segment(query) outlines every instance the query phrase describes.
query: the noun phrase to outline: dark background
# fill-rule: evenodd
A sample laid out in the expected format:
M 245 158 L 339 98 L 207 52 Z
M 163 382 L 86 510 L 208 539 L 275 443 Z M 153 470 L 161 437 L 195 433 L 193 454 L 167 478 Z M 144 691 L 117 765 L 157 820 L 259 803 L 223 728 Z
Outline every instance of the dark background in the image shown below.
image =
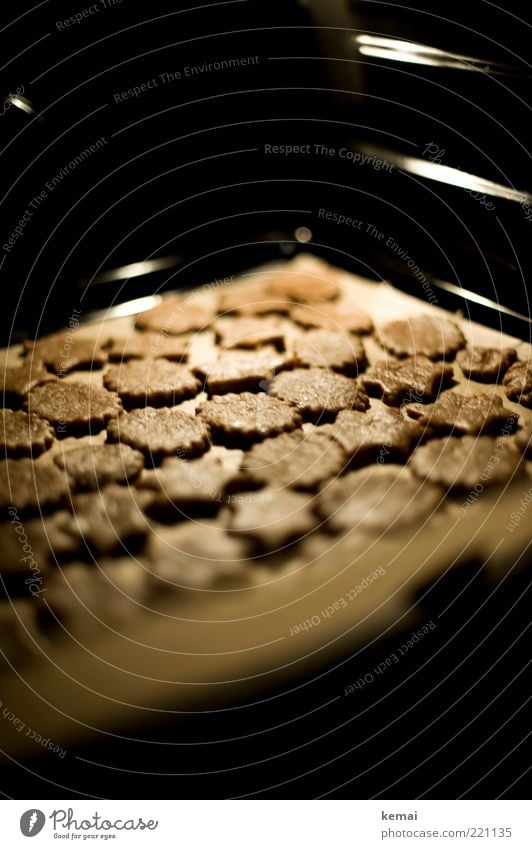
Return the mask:
M 63 325 L 74 307 L 90 311 L 167 288 L 184 288 L 305 249 L 378 281 L 384 277 L 423 298 L 418 279 L 371 235 L 318 218 L 322 207 L 371 223 L 403 248 L 428 277 L 469 289 L 524 315 L 525 321 L 438 289 L 439 304 L 468 312 L 476 319 L 529 339 L 527 285 L 532 227 L 520 199 L 472 193 L 445 183 L 446 170 L 434 181 L 416 175 L 406 162 L 389 172 L 339 159 L 340 148 L 368 149 L 430 161 L 427 145 L 442 165 L 495 182 L 503 189 L 531 192 L 530 149 L 531 29 L 518 2 L 506 2 L 503 10 L 488 2 L 350 2 L 339 21 L 325 2 L 247 2 L 116 4 L 60 31 L 56 23 L 92 4 L 49 1 L 38 6 L 3 4 L 0 23 L 4 65 L 1 75 L 1 233 L 3 246 L 34 196 L 74 157 L 103 136 L 107 142 L 48 193 L 10 252 L 1 251 L 3 341 Z M 518 578 L 482 608 L 490 592 L 479 564 L 467 564 L 428 598 L 427 619 L 449 599 L 460 598 L 447 625 L 401 668 L 399 680 L 387 677 L 353 699 L 325 705 L 351 681 L 395 649 L 398 638 L 340 666 L 294 682 L 293 692 L 272 692 L 263 704 L 170 721 L 155 730 L 138 729 L 146 744 L 105 740 L 60 762 L 45 761 L 9 769 L 0 784 L 5 795 L 42 798 L 85 793 L 115 797 L 215 797 L 248 794 L 309 797 L 331 792 L 334 796 L 412 798 L 424 793 L 433 798 L 520 796 L 526 787 L 529 614 L 526 580 Z M 429 65 L 361 55 L 353 39 L 356 32 L 412 41 L 444 51 Z M 101 272 L 153 257 L 177 257 L 165 272 L 98 283 Z M 254 55 L 260 61 L 247 67 L 206 72 L 162 85 L 159 75 L 194 65 Z M 267 144 L 327 145 L 336 155 L 267 155 Z M 160 84 L 118 104 L 114 95 L 155 78 Z M 19 90 L 35 110 L 30 114 L 9 103 L 9 95 Z M 300 227 L 310 228 L 312 241 L 302 245 L 293 234 Z M 120 771 L 91 767 L 86 760 L 116 765 Z M 472 608 L 479 612 L 463 631 L 458 630 Z
M 290 254 L 296 227 L 309 226 L 313 241 L 305 247 L 375 279 L 386 277 L 424 297 L 408 267 L 368 233 L 319 219 L 321 207 L 363 220 L 394 240 L 425 274 L 481 294 L 526 316 L 532 212 L 518 201 L 446 184 L 448 166 L 519 192 L 530 192 L 530 27 L 516 2 L 506 3 L 504 10 L 484 1 L 423 3 L 357 2 L 338 4 L 284 0 L 176 4 L 159 0 L 148 7 L 123 0 L 66 28 L 61 20 L 91 6 L 49 0 L 31 12 L 31 4 L 3 7 L 3 54 L 8 57 L 0 78 L 4 112 L 0 122 L 2 146 L 2 245 L 6 242 L 33 197 L 78 154 L 103 136 L 107 142 L 49 191 L 9 253 L 1 249 L 3 292 L 7 300 L 3 333 L 24 333 L 62 325 L 74 305 L 89 310 L 165 288 L 184 287 Z M 411 41 L 444 51 L 428 64 L 362 55 L 354 39 L 360 33 Z M 432 162 L 440 181 L 428 180 L 397 164 L 391 172 L 339 158 L 341 147 L 376 150 Z M 92 282 L 98 273 L 149 257 L 178 257 L 170 271 L 112 283 Z M 440 305 L 469 310 L 475 318 L 528 338 L 530 325 L 439 290 Z M 184 77 L 184 67 L 243 57 L 258 57 L 256 64 Z M 266 144 L 309 144 L 311 154 L 267 155 Z M 31 115 L 4 100 L 21 88 L 35 110 Z M 154 79 L 158 85 L 117 104 L 114 95 Z M 314 155 L 314 143 L 334 149 L 334 156 Z M 163 85 L 159 75 L 178 71 L 182 78 Z

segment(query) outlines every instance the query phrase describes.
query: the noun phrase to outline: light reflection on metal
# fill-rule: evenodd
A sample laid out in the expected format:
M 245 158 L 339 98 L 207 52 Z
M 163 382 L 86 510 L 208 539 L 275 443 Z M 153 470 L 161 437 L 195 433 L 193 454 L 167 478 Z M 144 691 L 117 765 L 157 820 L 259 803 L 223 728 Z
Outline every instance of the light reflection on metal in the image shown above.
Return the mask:
M 158 305 L 163 298 L 159 295 L 152 295 L 131 300 L 109 307 L 109 308 L 91 312 L 85 319 L 88 322 L 99 321 L 106 319 L 113 319 L 125 317 L 144 312 Z
M 84 278 L 77 286 L 84 287 L 88 285 L 97 285 L 130 279 L 149 274 L 177 266 L 182 262 L 182 258 L 177 256 L 170 256 L 166 257 L 137 262 L 126 265 L 98 274 L 93 278 Z
M 499 312 L 513 317 L 526 322 L 532 325 L 532 320 L 530 317 L 517 312 L 507 307 L 500 303 L 467 289 L 465 289 L 455 284 L 437 279 L 432 279 L 431 283 L 437 287 L 457 295 L 466 300 L 470 301 L 479 305 L 494 309 Z
M 35 111 L 30 101 L 18 93 L 15 94 L 9 93 L 6 99 L 7 103 L 16 107 L 20 109 L 28 114 L 34 114 Z
M 362 55 L 394 61 L 438 67 L 443 67 L 461 70 L 480 72 L 488 74 L 518 75 L 518 71 L 513 67 L 470 56 L 458 54 L 443 50 L 419 43 L 399 39 L 376 36 L 360 33 L 354 36 L 357 51 Z
M 503 185 L 453 167 L 411 156 L 407 156 L 391 151 L 368 145 L 362 145 L 355 148 L 363 153 L 377 156 L 392 163 L 399 169 L 430 180 L 465 189 L 470 192 L 488 195 L 524 204 L 532 205 L 532 194 L 509 187 Z

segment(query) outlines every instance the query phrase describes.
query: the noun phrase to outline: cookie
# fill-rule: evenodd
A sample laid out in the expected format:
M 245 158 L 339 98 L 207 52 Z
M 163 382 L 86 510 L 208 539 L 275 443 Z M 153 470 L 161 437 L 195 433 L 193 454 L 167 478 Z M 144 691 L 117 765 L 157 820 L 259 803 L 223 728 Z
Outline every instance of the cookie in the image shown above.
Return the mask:
M 273 396 L 296 406 L 306 420 L 324 420 L 333 417 L 342 409 L 352 409 L 365 410 L 369 405 L 368 398 L 355 380 L 328 371 L 324 369 L 308 368 L 284 372 L 274 377 L 270 384 L 269 393 Z
M 506 483 L 517 473 L 521 472 L 523 468 L 521 454 L 508 438 L 503 437 L 495 438 L 488 436 L 465 436 L 461 437 L 450 437 L 432 440 L 426 444 L 417 448 L 409 461 L 409 465 L 414 474 L 421 478 L 425 478 L 448 489 L 455 488 L 471 489 L 480 492 L 487 486 Z
M 61 529 L 60 523 L 65 511 L 46 518 L 22 519 L 18 518 L 16 513 L 8 514 L 9 520 L 0 524 L 0 574 L 5 583 L 9 595 L 27 594 L 37 597 L 46 590 L 46 580 L 52 566 L 75 553 L 76 547 L 72 537 Z
M 194 397 L 200 390 L 201 384 L 187 367 L 162 359 L 125 362 L 118 365 L 109 367 L 104 374 L 103 381 L 107 389 L 118 393 L 125 407 L 152 406 L 150 407 L 172 406 L 188 398 Z
M 110 556 L 99 554 L 92 541 L 86 545 L 79 539 L 89 562 L 69 563 L 51 575 L 48 584 L 46 599 L 54 625 L 66 629 L 84 644 L 93 639 L 96 623 L 103 630 L 111 629 L 115 632 L 118 622 L 131 621 L 143 613 L 142 607 L 149 601 L 150 578 L 139 562 L 134 561 L 139 558 L 124 555 L 119 546 Z
M 350 303 L 334 302 L 324 302 L 316 305 L 302 304 L 292 305 L 290 312 L 291 319 L 303 327 L 328 330 L 336 332 L 347 332 L 357 334 L 370 334 L 373 330 L 373 322 L 371 318 L 364 310 L 354 307 Z
M 323 430 L 335 439 L 341 445 L 352 462 L 361 465 L 374 461 L 382 463 L 394 460 L 406 459 L 422 436 L 422 430 L 414 423 L 406 419 L 400 412 L 384 407 L 370 408 L 367 412 L 341 411 L 333 424 L 323 426 Z
M 313 511 L 313 498 L 305 494 L 288 490 L 280 490 L 271 488 L 249 493 L 242 493 L 233 512 L 229 525 L 232 531 L 253 539 L 264 549 L 271 552 L 283 545 L 300 540 L 312 531 L 317 526 L 318 521 Z
M 0 372 L 3 382 L 3 405 L 10 407 L 18 407 L 29 391 L 34 387 L 49 381 L 55 380 L 55 376 L 46 370 L 40 361 L 29 359 L 23 364 L 19 366 L 3 368 Z
M 190 348 L 191 336 L 170 336 L 161 332 L 137 332 L 133 331 L 126 336 L 114 338 L 108 350 L 109 360 L 114 362 L 135 359 L 156 359 L 160 358 L 180 362 L 185 362 Z
M 208 450 L 210 433 L 204 421 L 197 417 L 195 418 L 176 408 L 153 408 L 147 407 L 123 413 L 108 423 L 107 432 L 109 441 L 125 443 L 154 459 L 175 454 L 181 457 L 195 456 Z
M 513 348 L 502 348 L 472 347 L 458 352 L 456 361 L 466 376 L 480 382 L 501 382 L 510 365 L 517 359 L 517 351 Z
M 367 362 L 364 348 L 362 343 L 357 337 L 349 336 L 344 333 L 321 329 L 307 331 L 293 340 L 293 352 L 298 365 L 311 368 L 323 368 L 328 369 L 349 375 L 356 375 L 365 368 Z
M 270 344 L 279 349 L 283 350 L 286 328 L 278 317 L 255 318 L 251 317 L 223 317 L 216 320 L 213 325 L 217 340 L 223 349 L 232 349 L 236 348 L 251 349 Z
M 60 471 L 46 455 L 36 461 L 29 458 L 0 460 L 0 510 L 4 511 L 13 506 L 20 514 L 28 514 L 42 512 L 61 506 L 66 500 L 69 490 L 69 482 L 65 473 Z
M 116 591 L 117 595 L 121 596 L 123 600 L 132 600 L 144 604 L 148 601 L 150 594 L 150 577 L 143 565 L 131 557 L 103 557 L 98 560 L 98 573 L 107 585 L 106 589 L 111 588 L 112 592 Z
M 452 433 L 463 434 L 498 433 L 504 428 L 509 431 L 514 429 L 520 416 L 504 406 L 500 396 L 483 394 L 466 396 L 451 391 L 442 394 L 434 404 L 425 405 L 419 404 L 413 404 L 406 407 L 406 414 L 414 419 L 423 427 L 429 427 L 432 433 L 439 435 Z
M 150 512 L 159 513 L 169 512 L 174 515 L 174 519 L 187 517 L 193 513 L 197 513 L 199 508 L 207 508 L 207 512 L 213 512 L 212 508 L 218 509 L 222 503 L 225 481 L 224 468 L 220 459 L 209 452 L 199 459 L 188 461 L 175 457 L 165 459 L 159 468 L 145 471 L 138 483 L 139 487 L 147 489 L 154 494 L 149 507 Z M 180 516 L 176 516 L 176 508 Z
M 264 393 L 251 393 L 245 392 L 240 394 L 229 393 L 224 395 L 215 396 L 210 400 L 200 405 L 197 412 L 208 424 L 216 440 L 231 445 L 242 442 L 248 444 L 301 426 L 302 420 L 297 408 Z
M 338 474 L 344 467 L 347 459 L 345 450 L 326 433 L 321 432 L 318 427 L 307 431 L 298 430 L 271 438 L 255 445 L 244 455 L 241 468 L 254 483 L 271 485 L 278 488 L 287 487 L 306 490 L 312 490 L 328 479 Z
M 532 364 L 529 362 L 515 362 L 508 370 L 503 380 L 503 383 L 506 389 L 506 394 L 509 399 L 520 403 L 527 407 L 532 407 Z
M 449 359 L 461 348 L 465 345 L 465 339 L 459 327 L 450 320 L 436 316 L 416 315 L 404 320 L 391 321 L 378 326 L 377 331 L 379 340 L 384 347 L 392 353 L 400 357 L 417 357 L 423 355 L 433 360 L 442 358 Z
M 98 489 L 110 483 L 124 483 L 134 480 L 140 473 L 144 466 L 144 458 L 142 454 L 127 445 L 111 444 L 98 445 L 84 445 L 72 448 L 54 456 L 54 462 L 61 469 L 65 470 L 70 478 L 74 481 L 77 489 L 84 490 Z
M 96 340 L 77 332 L 69 329 L 37 339 L 39 340 L 25 342 L 26 354 L 27 358 L 43 362 L 57 374 L 64 374 L 79 369 L 99 369 L 107 362 L 108 356 L 105 347 L 105 340 Z
M 107 554 L 126 549 L 137 548 L 147 535 L 149 526 L 141 511 L 133 489 L 111 484 L 97 492 L 83 493 L 73 496 L 70 509 L 73 513 L 65 516 L 61 522 L 61 529 L 77 540 L 81 552 L 86 549 L 95 554 Z
M 270 296 L 262 282 L 253 282 L 243 286 L 229 287 L 219 295 L 218 310 L 223 316 L 229 313 L 237 313 L 242 316 L 255 316 L 279 313 L 284 315 L 290 311 L 291 301 L 285 297 L 279 298 Z
M 321 515 L 328 520 L 329 527 L 336 532 L 355 532 L 360 531 L 381 532 L 393 530 L 406 526 L 414 526 L 431 515 L 437 508 L 442 498 L 442 492 L 440 488 L 428 482 L 421 482 L 412 477 L 403 466 L 372 467 L 352 472 L 334 481 L 321 492 L 318 498 L 318 508 Z
M 362 375 L 360 381 L 369 395 L 380 398 L 387 404 L 391 406 L 398 406 L 405 402 L 428 402 L 434 400 L 440 391 L 450 385 L 453 380 L 453 373 L 452 366 L 441 363 L 434 363 L 425 356 L 419 356 L 396 363 L 379 362 Z
M 245 560 L 248 548 L 246 542 L 218 527 L 193 521 L 182 523 L 166 530 L 165 535 L 153 532 L 146 547 L 149 561 L 146 567 L 156 580 L 163 595 L 173 588 L 183 589 L 192 588 L 208 589 L 213 587 L 221 580 L 242 575 L 249 567 L 249 561 Z
M 160 332 L 172 335 L 178 335 L 204 329 L 208 326 L 214 315 L 214 309 L 211 304 L 201 299 L 190 296 L 170 296 L 164 297 L 161 303 L 155 307 L 138 315 L 134 326 L 141 329 Z
M 262 388 L 267 388 L 268 383 L 276 372 L 286 367 L 290 362 L 287 357 L 272 350 L 264 349 L 258 352 L 244 351 L 234 351 L 222 352 L 217 360 L 203 365 L 196 366 L 193 370 L 205 383 L 206 388 L 209 394 L 220 394 L 258 390 Z
M 310 271 L 299 271 L 295 270 L 279 272 L 266 280 L 266 288 L 269 294 L 275 298 L 285 299 L 297 303 L 318 303 L 336 299 L 340 293 L 340 289 L 335 277 L 334 273 L 325 271 L 321 274 Z
M 13 411 L 4 408 L 0 412 L 0 445 L 2 452 L 2 456 L 18 457 L 23 456 L 37 456 L 47 450 L 54 440 L 54 431 L 48 422 L 33 414 L 28 414 L 21 410 Z
M 58 437 L 68 433 L 95 432 L 103 427 L 110 418 L 115 415 L 120 408 L 120 402 L 117 396 L 106 389 L 94 386 L 88 383 L 74 382 L 66 382 L 61 379 L 32 389 L 24 403 L 25 409 L 45 419 L 55 427 Z

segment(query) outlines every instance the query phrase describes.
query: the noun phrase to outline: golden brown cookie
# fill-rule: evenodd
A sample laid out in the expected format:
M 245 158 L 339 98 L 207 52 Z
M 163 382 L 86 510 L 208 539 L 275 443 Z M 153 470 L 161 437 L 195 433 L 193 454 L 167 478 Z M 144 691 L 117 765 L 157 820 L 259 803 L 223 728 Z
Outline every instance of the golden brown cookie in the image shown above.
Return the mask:
M 214 315 L 214 310 L 209 302 L 191 295 L 173 296 L 165 296 L 161 303 L 155 307 L 138 315 L 135 323 L 137 328 L 165 333 L 173 335 L 178 335 L 207 328 Z
M 109 360 L 113 362 L 134 359 L 156 359 L 160 358 L 180 362 L 186 361 L 190 347 L 191 336 L 170 336 L 161 332 L 152 332 L 148 331 L 142 332 L 131 331 L 127 336 L 113 338 L 108 351 Z
M 134 480 L 140 473 L 144 466 L 144 458 L 142 453 L 133 449 L 127 445 L 107 443 L 102 445 L 83 445 L 69 449 L 54 456 L 54 462 L 61 469 L 65 470 L 69 476 L 75 483 L 77 489 L 86 490 L 98 489 L 110 483 L 123 483 Z
M 86 383 L 57 380 L 32 389 L 24 403 L 25 409 L 49 421 L 55 427 L 57 436 L 63 436 L 68 433 L 89 432 L 96 432 L 103 427 L 110 418 L 115 415 L 120 408 L 120 402 L 117 395 L 99 387 Z
M 140 451 L 146 456 L 156 460 L 161 457 L 176 454 L 180 457 L 196 456 L 208 450 L 210 433 L 206 423 L 198 417 L 194 417 L 176 408 L 151 408 L 147 407 L 123 413 L 108 423 L 107 432 L 109 441 L 125 443 Z
M 301 426 L 302 420 L 297 408 L 264 393 L 252 393 L 244 392 L 240 394 L 229 393 L 224 395 L 215 396 L 210 400 L 200 405 L 197 412 L 208 423 L 216 440 L 231 445 L 241 442 L 245 445 Z
M 286 299 L 298 303 L 317 303 L 332 300 L 338 297 L 340 290 L 334 272 L 324 270 L 322 274 L 311 271 L 282 271 L 268 278 L 266 282 L 266 287 L 269 294 L 275 298 Z
M 287 486 L 295 489 L 312 490 L 328 479 L 338 474 L 345 466 L 348 457 L 342 446 L 327 433 L 322 432 L 320 428 L 313 428 L 306 431 L 298 430 L 283 434 L 256 444 L 244 455 L 241 468 L 243 472 L 247 473 L 251 481 L 260 484 L 266 484 L 279 488 Z
M 453 380 L 453 373 L 452 366 L 441 363 L 434 363 L 425 356 L 419 356 L 396 363 L 379 362 L 361 376 L 360 381 L 369 395 L 381 398 L 387 405 L 398 406 L 406 402 L 425 402 L 432 401 L 440 391 L 450 385 Z
M 155 359 L 125 362 L 108 368 L 104 374 L 103 381 L 106 388 L 118 394 L 126 408 L 146 406 L 154 407 L 165 406 L 172 406 L 188 398 L 194 397 L 200 390 L 201 384 L 187 367 L 162 359 Z
M 456 361 L 466 376 L 479 382 L 501 382 L 510 365 L 517 359 L 517 351 L 513 348 L 472 347 L 458 352 Z
M 306 420 L 318 421 L 333 418 L 341 409 L 352 409 L 365 410 L 369 405 L 368 398 L 355 380 L 323 369 L 309 368 L 311 369 L 296 369 L 292 371 L 282 373 L 273 378 L 269 390 L 271 395 L 296 406 Z
M 319 523 L 313 511 L 313 497 L 286 489 L 267 488 L 258 491 L 241 494 L 234 506 L 234 511 L 230 520 L 230 527 L 233 531 L 250 538 L 259 543 L 262 548 L 271 552 L 283 545 L 297 541 L 309 534 Z
M 465 436 L 461 437 L 449 437 L 433 440 L 415 450 L 409 462 L 410 469 L 420 478 L 425 478 L 448 489 L 455 488 L 476 490 L 480 494 L 487 486 L 507 483 L 516 473 L 522 473 L 523 467 L 521 454 L 509 438 L 505 437 L 494 438 L 489 436 Z
M 453 322 L 438 316 L 416 315 L 404 320 L 391 321 L 380 325 L 377 329 L 379 340 L 384 347 L 392 353 L 400 357 L 418 357 L 422 355 L 434 360 L 442 358 L 449 359 L 461 348 L 465 345 L 465 339 L 460 328 Z
M 302 334 L 294 339 L 292 349 L 298 365 L 311 368 L 323 368 L 349 375 L 355 375 L 364 369 L 367 363 L 364 347 L 361 341 L 356 337 L 350 336 L 345 333 L 321 329 L 315 329 Z
M 269 344 L 283 350 L 286 330 L 286 325 L 277 317 L 273 316 L 260 318 L 248 317 L 234 317 L 228 316 L 216 319 L 213 325 L 217 340 L 222 348 L 227 349 L 241 348 L 246 349 L 254 349 Z
M 232 351 L 222 352 L 216 361 L 197 366 L 193 370 L 205 383 L 205 387 L 210 394 L 219 394 L 250 391 L 267 388 L 269 382 L 276 372 L 286 367 L 290 364 L 289 358 L 272 350 L 262 349 L 256 352 L 248 351 Z
M 290 314 L 292 320 L 304 327 L 328 330 L 336 332 L 348 332 L 356 334 L 370 334 L 373 330 L 373 322 L 370 316 L 365 311 L 346 302 L 330 302 L 326 301 L 315 305 L 305 304 L 291 305 Z
M 60 523 L 62 530 L 77 540 L 80 552 L 86 549 L 93 554 L 108 554 L 116 551 L 136 549 L 145 538 L 149 529 L 148 521 L 143 515 L 136 497 L 136 491 L 131 488 L 123 487 L 116 484 L 111 484 L 97 492 L 83 493 L 73 496 L 71 506 L 72 515 L 67 514 Z
M 423 428 L 428 427 L 436 435 L 448 434 L 453 432 L 457 435 L 462 434 L 499 433 L 504 427 L 509 432 L 515 429 L 519 416 L 511 410 L 503 406 L 502 399 L 498 396 L 485 394 L 466 396 L 451 391 L 442 394 L 434 404 L 425 405 L 419 404 L 411 404 L 406 407 L 407 415 L 416 420 Z
M 3 368 L 0 372 L 3 383 L 3 405 L 9 407 L 18 407 L 29 391 L 36 386 L 49 381 L 55 380 L 55 376 L 46 370 L 40 361 L 29 359 L 19 366 Z
M 161 592 L 165 594 L 173 588 L 184 589 L 210 589 L 225 579 L 239 577 L 249 568 L 249 561 L 245 559 L 248 547 L 246 542 L 220 528 L 196 521 L 190 521 L 178 524 L 165 530 L 164 535 L 154 530 L 148 542 L 147 549 L 149 560 L 146 566 L 150 571 Z
M 0 509 L 4 511 L 12 507 L 22 514 L 28 514 L 42 512 L 58 507 L 65 503 L 69 492 L 69 482 L 66 474 L 58 469 L 47 455 L 34 461 L 29 458 L 0 460 Z
M 197 514 L 200 508 L 204 512 L 214 512 L 222 505 L 225 482 L 224 468 L 220 459 L 210 452 L 198 459 L 189 461 L 174 457 L 166 458 L 158 469 L 145 470 L 137 485 L 150 491 L 153 495 L 149 506 L 150 513 L 173 514 L 175 521 Z
M 423 431 L 416 424 L 408 420 L 399 412 L 383 406 L 370 409 L 366 412 L 350 411 L 341 411 L 333 424 L 323 426 L 323 430 L 339 442 L 353 462 L 358 466 L 375 461 L 382 463 L 406 458 L 420 439 Z
M 37 456 L 47 450 L 54 440 L 54 431 L 48 422 L 33 414 L 29 415 L 22 410 L 14 411 L 3 408 L 0 412 L 0 446 L 3 457 Z
M 442 492 L 439 487 L 427 482 L 422 482 L 412 477 L 406 468 L 399 466 L 371 467 L 352 472 L 332 482 L 320 494 L 318 500 L 320 514 L 328 520 L 329 527 L 336 532 L 354 532 L 361 531 L 378 532 L 391 531 L 404 526 L 414 526 L 431 515 L 437 508 L 442 498 Z
M 274 297 L 267 292 L 265 285 L 261 282 L 255 282 L 244 285 L 238 285 L 234 287 L 228 287 L 219 295 L 218 310 L 222 315 L 234 313 L 244 316 L 255 316 L 279 313 L 284 314 L 289 312 L 291 305 L 290 299 Z
M 506 394 L 509 399 L 520 403 L 527 407 L 532 407 L 532 364 L 529 362 L 515 362 L 508 370 L 502 382 L 506 388 Z
M 25 342 L 26 357 L 31 360 L 42 361 L 57 374 L 64 374 L 79 369 L 99 369 L 107 362 L 108 356 L 105 347 L 105 339 L 96 340 L 89 337 L 79 331 L 67 329 L 32 341 Z

